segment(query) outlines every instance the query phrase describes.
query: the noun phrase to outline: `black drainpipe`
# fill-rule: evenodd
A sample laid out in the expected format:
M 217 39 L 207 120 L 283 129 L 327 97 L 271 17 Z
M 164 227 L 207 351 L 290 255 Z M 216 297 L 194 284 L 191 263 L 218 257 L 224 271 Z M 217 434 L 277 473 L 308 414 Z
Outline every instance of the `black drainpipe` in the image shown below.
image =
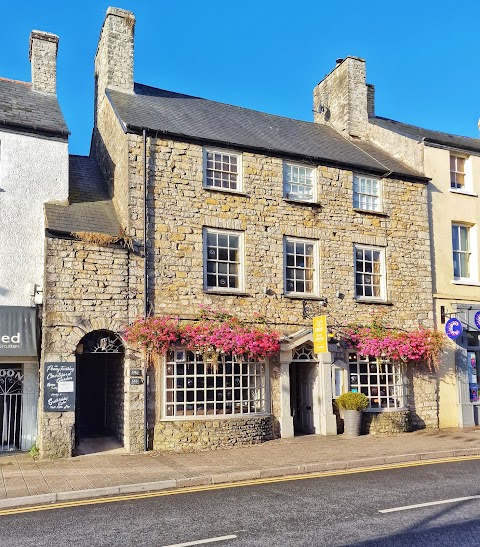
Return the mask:
M 143 295 L 144 299 L 143 312 L 144 319 L 147 319 L 148 309 L 148 266 L 147 243 L 147 197 L 148 193 L 147 180 L 147 171 L 146 134 L 146 130 L 143 128 L 143 187 L 144 191 L 143 202 L 144 253 L 144 278 Z M 148 360 L 146 360 L 144 364 L 143 380 L 144 388 L 144 451 L 148 451 L 148 441 L 147 392 L 147 364 Z

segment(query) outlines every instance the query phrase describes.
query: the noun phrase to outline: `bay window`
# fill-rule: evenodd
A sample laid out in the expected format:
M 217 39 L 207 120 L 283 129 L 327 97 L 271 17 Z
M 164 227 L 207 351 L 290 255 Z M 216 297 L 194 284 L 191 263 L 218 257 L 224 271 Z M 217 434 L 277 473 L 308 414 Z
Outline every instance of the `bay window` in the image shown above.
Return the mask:
M 266 362 L 241 361 L 231 355 L 220 356 L 218 364 L 206 361 L 204 356 L 181 348 L 176 348 L 168 351 L 165 373 L 165 392 L 164 417 L 187 417 L 223 416 L 264 413 L 268 412 L 267 373 L 267 367 Z
M 350 351 L 348 356 L 349 374 L 349 389 L 353 392 L 364 393 L 369 399 L 369 410 L 377 411 L 387 409 L 400 409 L 405 407 L 405 384 L 404 365 L 400 363 L 385 362 L 374 357 L 370 356 L 363 356 L 354 351 Z

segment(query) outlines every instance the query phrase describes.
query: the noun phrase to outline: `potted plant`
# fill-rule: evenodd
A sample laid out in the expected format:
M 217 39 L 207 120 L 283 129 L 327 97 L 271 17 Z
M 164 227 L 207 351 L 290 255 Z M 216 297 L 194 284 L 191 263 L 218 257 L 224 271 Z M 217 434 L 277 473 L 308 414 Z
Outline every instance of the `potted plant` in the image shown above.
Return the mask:
M 356 392 L 345 392 L 336 399 L 336 403 L 339 409 L 343 410 L 344 422 L 344 434 L 351 436 L 359 436 L 361 431 L 361 423 L 362 411 L 369 407 L 369 400 L 365 394 Z

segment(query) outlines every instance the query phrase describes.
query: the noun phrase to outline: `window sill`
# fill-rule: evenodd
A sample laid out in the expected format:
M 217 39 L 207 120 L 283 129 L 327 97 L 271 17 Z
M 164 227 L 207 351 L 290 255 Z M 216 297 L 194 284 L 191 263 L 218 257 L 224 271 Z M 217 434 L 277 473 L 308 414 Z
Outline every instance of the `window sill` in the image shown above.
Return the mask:
M 476 286 L 480 286 L 480 282 L 474 280 L 464 279 L 454 279 L 456 280 L 452 280 L 451 283 L 457 285 Z
M 249 198 L 251 194 L 248 194 L 242 191 L 232 190 L 225 188 L 220 188 L 207 186 L 203 186 L 203 190 L 210 191 L 225 194 L 231 195 L 235 195 Z
M 402 407 L 398 408 L 377 408 L 367 409 L 363 412 L 379 414 L 380 413 L 390 413 L 401 412 L 405 412 L 409 410 L 407 407 Z
M 314 201 L 300 200 L 295 200 L 283 197 L 283 201 L 285 202 L 293 205 L 310 206 L 316 208 L 322 208 L 322 205 L 319 203 Z
M 204 289 L 204 293 L 207 294 L 211 294 L 229 296 L 233 296 L 248 297 L 251 295 L 242 291 L 226 290 Z
M 374 211 L 365 209 L 357 208 L 354 207 L 353 210 L 354 212 L 366 214 L 370 214 L 376 216 L 383 217 L 387 217 L 390 216 L 386 213 L 382 211 Z
M 291 294 L 285 293 L 282 295 L 286 298 L 297 300 L 301 300 L 320 301 L 325 301 L 326 299 L 327 298 L 316 295 L 311 295 Z
M 357 303 L 362 304 L 369 304 L 382 305 L 393 306 L 393 302 L 385 300 L 379 299 L 360 299 L 356 298 L 353 300 Z
M 478 194 L 475 193 L 470 191 L 466 190 L 451 188 L 449 189 L 450 193 L 455 194 L 464 195 L 474 197 L 478 197 Z
M 247 418 L 250 419 L 258 417 L 259 418 L 263 418 L 272 414 L 265 412 L 259 412 L 257 413 L 233 414 L 211 415 L 202 415 L 180 416 L 174 416 L 162 417 L 161 420 L 163 422 L 186 421 L 195 421 L 218 420 L 227 420 Z

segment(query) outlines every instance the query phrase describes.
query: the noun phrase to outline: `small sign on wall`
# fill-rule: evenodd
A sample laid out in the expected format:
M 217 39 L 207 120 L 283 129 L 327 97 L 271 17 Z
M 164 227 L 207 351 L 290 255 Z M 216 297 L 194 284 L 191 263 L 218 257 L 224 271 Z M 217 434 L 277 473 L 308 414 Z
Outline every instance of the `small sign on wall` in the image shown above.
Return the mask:
M 313 318 L 313 333 L 314 349 L 314 353 L 324 353 L 328 352 L 327 332 L 326 315 L 318 316 Z
M 63 412 L 75 410 L 75 393 L 76 363 L 60 362 L 46 362 L 44 376 L 44 412 Z
M 462 325 L 459 319 L 455 318 L 451 318 L 446 322 L 445 327 L 445 332 L 447 336 L 451 339 L 456 339 L 461 336 L 463 329 Z

